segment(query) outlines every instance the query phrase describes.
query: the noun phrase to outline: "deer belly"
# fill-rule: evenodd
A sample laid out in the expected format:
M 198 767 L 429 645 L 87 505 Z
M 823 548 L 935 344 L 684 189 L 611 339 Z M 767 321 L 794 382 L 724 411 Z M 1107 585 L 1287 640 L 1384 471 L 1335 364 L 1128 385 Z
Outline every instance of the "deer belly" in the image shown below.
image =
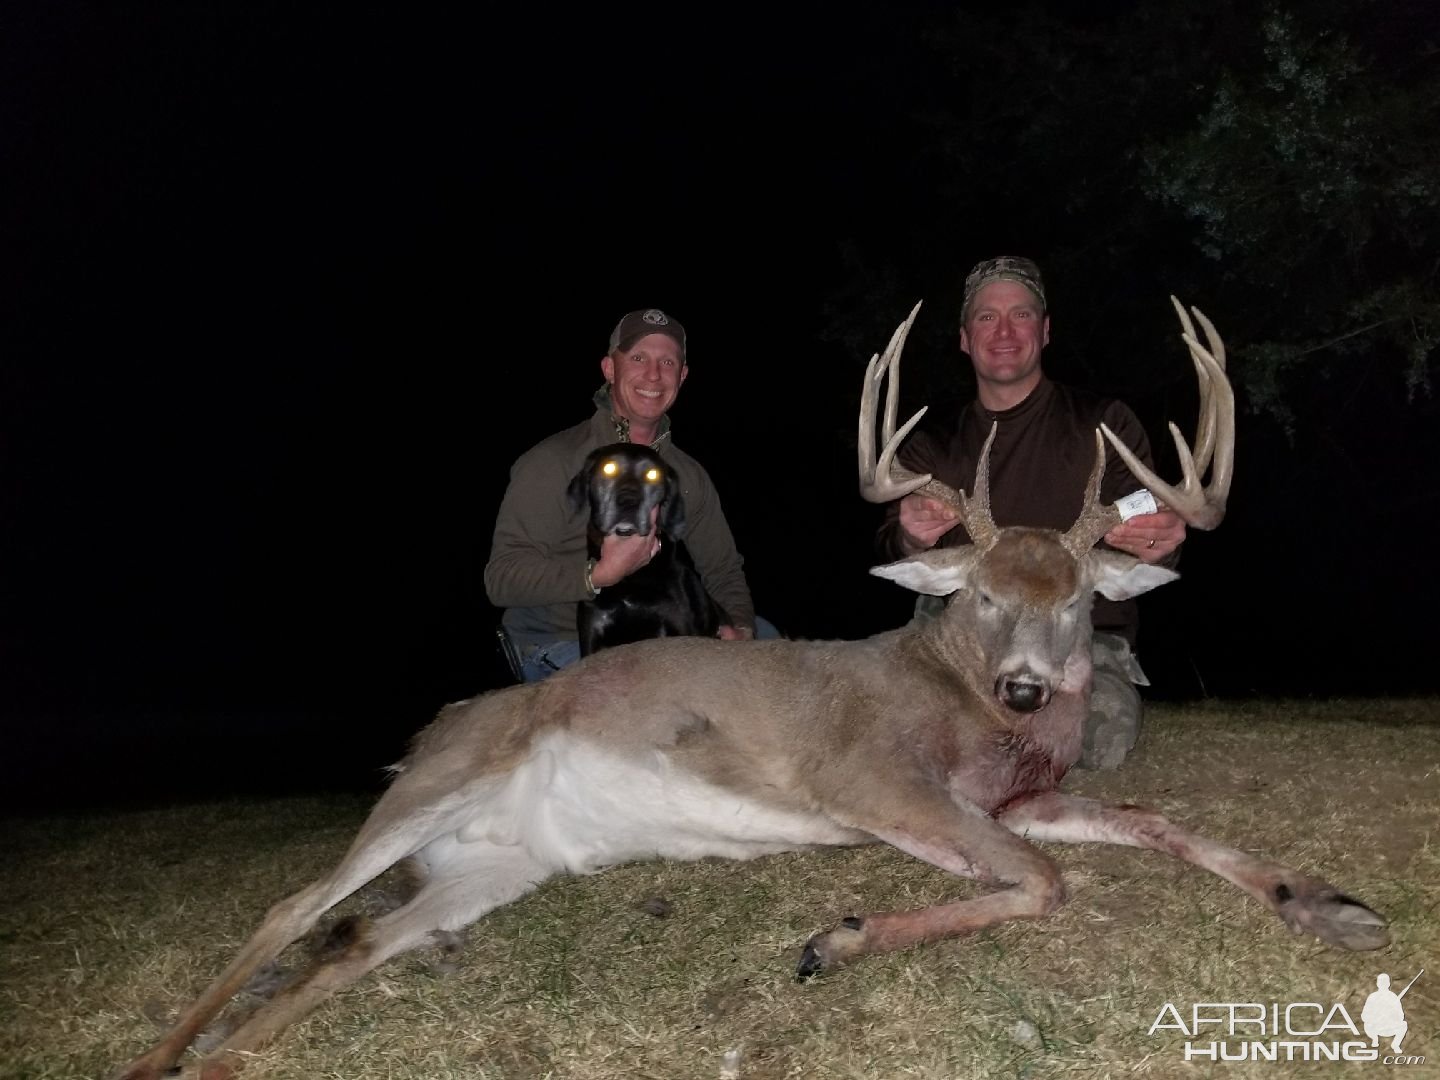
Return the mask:
M 492 805 L 480 809 L 458 833 L 459 840 L 522 844 L 543 864 L 581 875 L 618 863 L 658 857 L 691 860 L 713 856 L 740 859 L 818 845 L 857 844 L 873 839 L 866 834 L 840 826 L 821 815 L 774 808 L 705 781 L 679 768 L 661 751 L 647 749 L 624 755 L 567 732 L 553 732 L 538 741 L 535 754 L 510 774 Z

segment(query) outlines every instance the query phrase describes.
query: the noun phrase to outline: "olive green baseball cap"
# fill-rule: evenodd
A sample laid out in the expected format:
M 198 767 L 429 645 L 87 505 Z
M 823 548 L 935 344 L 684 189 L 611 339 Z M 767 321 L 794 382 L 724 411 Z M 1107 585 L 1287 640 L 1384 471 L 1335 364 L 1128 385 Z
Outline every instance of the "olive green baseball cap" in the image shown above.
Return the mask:
M 648 335 L 658 333 L 671 337 L 678 344 L 682 361 L 686 353 L 686 335 L 683 327 L 678 321 L 656 307 L 632 312 L 623 317 L 610 336 L 609 353 L 628 349 L 638 340 Z

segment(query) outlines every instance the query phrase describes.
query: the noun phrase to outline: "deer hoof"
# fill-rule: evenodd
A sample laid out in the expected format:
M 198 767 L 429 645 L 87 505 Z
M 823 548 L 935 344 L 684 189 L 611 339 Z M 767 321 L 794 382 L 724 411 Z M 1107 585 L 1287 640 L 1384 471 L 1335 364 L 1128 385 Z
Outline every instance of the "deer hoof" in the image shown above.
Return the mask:
M 799 981 L 804 981 L 822 972 L 825 967 L 823 958 L 812 943 L 807 943 L 803 950 L 798 964 L 795 977 Z
M 1389 944 L 1388 926 L 1384 918 L 1364 904 L 1342 894 L 1336 893 L 1318 903 L 1309 930 L 1328 944 L 1356 951 L 1366 951 L 1380 948 Z
M 796 979 L 802 981 L 822 972 L 838 967 L 864 952 L 864 936 L 863 919 L 850 916 L 832 930 L 812 936 L 805 946 L 796 970 Z
M 1274 893 L 1281 916 L 1294 933 L 1308 932 L 1330 945 L 1357 951 L 1366 951 L 1381 948 L 1389 943 L 1388 926 L 1384 918 L 1361 902 L 1347 896 L 1325 883 L 1313 881 L 1299 883 L 1293 890 L 1287 883 L 1277 886 Z

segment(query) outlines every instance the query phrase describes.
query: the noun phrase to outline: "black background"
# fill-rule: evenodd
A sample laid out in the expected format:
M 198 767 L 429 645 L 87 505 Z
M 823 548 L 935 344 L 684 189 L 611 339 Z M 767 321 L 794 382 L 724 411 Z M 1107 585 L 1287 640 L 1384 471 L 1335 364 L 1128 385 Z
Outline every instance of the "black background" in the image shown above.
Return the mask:
M 255 4 L 116 10 L 100 5 L 20 5 L 6 19 L 3 72 L 3 500 L 3 692 L 10 798 L 49 805 L 333 783 L 371 783 L 438 706 L 501 681 L 481 574 L 510 462 L 538 439 L 587 416 L 608 331 L 626 310 L 660 305 L 689 328 L 691 373 L 674 413 L 677 441 L 706 463 L 722 492 L 760 610 L 795 637 L 859 637 L 904 621 L 912 598 L 866 575 L 876 512 L 855 496 L 853 420 L 862 365 L 909 306 L 865 310 L 876 331 L 860 350 L 826 331 L 857 297 L 851 254 L 907 237 L 892 253 L 907 297 L 928 301 L 907 362 L 908 409 L 932 386 L 963 396 L 966 365 L 953 342 L 959 281 L 974 260 L 1008 250 L 1046 261 L 1069 176 L 1016 177 L 1017 200 L 978 202 L 965 230 L 924 235 L 928 212 L 953 194 L 911 154 L 944 63 L 921 46 L 925 5 L 839 16 L 831 4 L 768 9 L 446 10 Z M 1382 385 L 1338 404 L 1347 450 L 1338 460 L 1319 436 L 1295 445 L 1265 422 L 1243 416 L 1233 511 L 1222 530 L 1187 543 L 1181 581 L 1146 598 L 1141 654 L 1160 697 L 1429 692 L 1433 687 L 1435 404 Z M 1159 444 L 1165 421 L 1193 422 L 1190 367 L 1173 332 L 1164 283 L 1133 272 L 1118 280 L 1115 307 L 1153 352 L 1146 379 L 1106 369 L 1112 326 L 1066 304 L 1067 281 L 1053 279 L 1051 374 L 1126 393 Z M 975 147 L 1003 168 L 1004 146 Z

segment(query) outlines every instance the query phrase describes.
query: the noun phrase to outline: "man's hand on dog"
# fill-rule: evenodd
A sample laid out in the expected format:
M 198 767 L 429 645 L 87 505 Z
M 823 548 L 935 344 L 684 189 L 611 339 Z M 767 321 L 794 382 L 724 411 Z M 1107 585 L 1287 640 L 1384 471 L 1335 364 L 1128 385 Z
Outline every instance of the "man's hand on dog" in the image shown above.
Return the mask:
M 611 534 L 603 537 L 600 555 L 591 572 L 591 583 L 601 589 L 614 585 L 649 563 L 662 547 L 657 523 L 659 510 L 658 505 L 650 512 L 650 530 L 648 535 L 619 536 Z M 723 640 L 752 640 L 754 636 L 753 628 L 720 625 L 717 636 Z
M 650 529 L 648 534 L 626 536 L 606 535 L 602 541 L 600 558 L 596 562 L 591 574 L 591 581 L 598 588 L 613 586 L 650 562 L 661 547 L 660 535 L 656 524 L 659 506 L 652 508 L 650 515 Z

